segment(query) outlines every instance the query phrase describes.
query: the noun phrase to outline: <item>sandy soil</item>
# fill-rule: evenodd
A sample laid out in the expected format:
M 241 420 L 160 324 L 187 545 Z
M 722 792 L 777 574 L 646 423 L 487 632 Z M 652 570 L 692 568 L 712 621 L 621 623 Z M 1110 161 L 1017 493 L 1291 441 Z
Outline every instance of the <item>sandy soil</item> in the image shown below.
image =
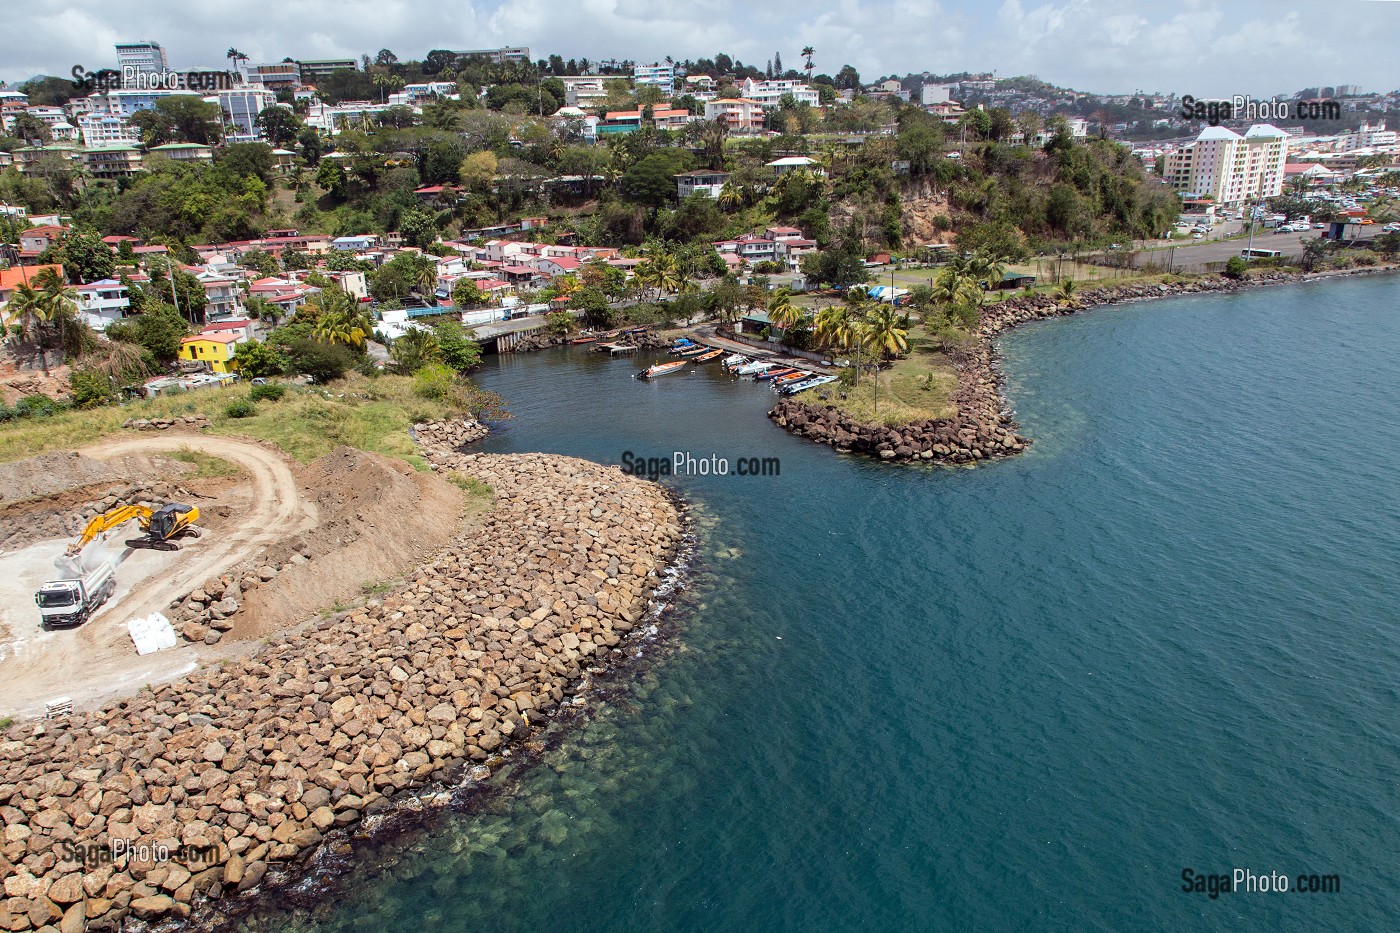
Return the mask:
M 136 655 L 125 626 L 128 619 L 167 610 L 171 602 L 208 578 L 259 553 L 265 547 L 316 526 L 317 505 L 303 494 L 288 459 L 253 442 L 203 435 L 164 434 L 107 442 L 80 452 L 101 461 L 192 446 L 240 465 L 247 472 L 246 493 L 226 500 L 239 506 L 218 527 L 174 552 L 144 551 L 129 553 L 117 542 L 118 588 L 114 598 L 80 629 L 45 633 L 40 630 L 31 596 L 39 584 L 55 575 L 51 561 L 62 552 L 67 539 L 42 542 L 0 559 L 0 622 L 10 631 L 0 648 L 0 715 L 18 716 L 42 715 L 45 703 L 60 695 L 70 697 L 77 706 L 85 707 L 151 683 L 162 682 L 189 672 L 204 658 L 227 652 L 188 645 L 141 657 Z

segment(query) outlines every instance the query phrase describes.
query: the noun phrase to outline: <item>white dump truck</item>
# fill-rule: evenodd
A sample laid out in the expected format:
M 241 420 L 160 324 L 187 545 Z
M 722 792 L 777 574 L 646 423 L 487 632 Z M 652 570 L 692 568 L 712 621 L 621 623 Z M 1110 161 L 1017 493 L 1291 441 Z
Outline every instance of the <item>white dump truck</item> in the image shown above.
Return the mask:
M 45 629 L 73 627 L 81 625 L 113 595 L 116 584 L 113 564 L 108 560 L 101 560 L 69 578 L 46 582 L 34 595 L 41 616 L 40 625 Z

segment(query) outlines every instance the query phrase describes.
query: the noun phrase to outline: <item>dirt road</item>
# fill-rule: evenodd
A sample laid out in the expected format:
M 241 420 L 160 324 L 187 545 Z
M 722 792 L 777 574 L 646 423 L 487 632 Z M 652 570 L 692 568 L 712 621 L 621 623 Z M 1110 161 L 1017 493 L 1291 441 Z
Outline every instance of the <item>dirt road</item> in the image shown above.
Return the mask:
M 79 708 L 187 673 L 204 657 L 219 650 L 187 645 L 141 657 L 136 654 L 125 625 L 131 618 L 168 611 L 171 602 L 208 579 L 258 553 L 264 546 L 315 526 L 317 507 L 302 495 L 288 459 L 255 443 L 207 435 L 162 434 L 116 441 L 84 449 L 81 453 L 102 460 L 133 454 L 148 454 L 188 447 L 237 463 L 247 472 L 246 491 L 229 501 L 239 503 L 236 511 L 217 534 L 210 531 L 177 552 L 119 552 L 118 589 L 112 601 L 78 630 L 40 633 L 32 609 L 22 619 L 5 619 L 17 637 L 0 662 L 0 714 L 19 717 L 42 715 L 45 703 L 57 696 L 69 696 Z M 63 541 L 43 542 L 3 560 L 11 572 L 0 574 L 13 581 L 52 572 L 45 563 L 62 552 Z M 25 593 L 5 594 L 9 605 L 22 605 L 34 591 L 30 587 Z

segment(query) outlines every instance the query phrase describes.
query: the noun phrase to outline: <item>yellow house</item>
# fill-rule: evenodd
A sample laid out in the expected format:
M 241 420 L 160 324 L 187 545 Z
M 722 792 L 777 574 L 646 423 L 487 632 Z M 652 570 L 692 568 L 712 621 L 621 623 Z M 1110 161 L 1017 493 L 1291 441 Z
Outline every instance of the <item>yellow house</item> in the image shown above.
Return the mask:
M 237 371 L 237 364 L 234 358 L 236 346 L 240 339 L 237 333 L 211 332 L 183 338 L 179 355 L 180 360 L 194 361 L 205 364 L 210 371 L 218 373 L 228 373 Z

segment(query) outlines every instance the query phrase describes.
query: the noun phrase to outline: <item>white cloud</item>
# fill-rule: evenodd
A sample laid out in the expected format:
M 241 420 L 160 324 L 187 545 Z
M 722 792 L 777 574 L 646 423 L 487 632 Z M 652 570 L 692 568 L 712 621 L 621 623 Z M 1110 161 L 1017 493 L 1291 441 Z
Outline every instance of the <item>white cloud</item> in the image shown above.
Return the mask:
M 891 73 L 995 70 L 999 76 L 1028 74 L 1087 91 L 1173 90 L 1197 94 L 1282 94 L 1310 84 L 1356 83 L 1373 90 L 1392 90 L 1397 84 L 1392 38 L 1400 25 L 1400 3 L 1339 4 L 1308 0 L 1178 0 L 1005 0 L 997 7 L 980 0 L 812 0 L 800 5 L 764 5 L 745 0 L 508 0 L 464 0 L 450 4 L 413 0 L 147 0 L 135 4 L 82 6 L 60 0 L 9 1 L 0 33 L 0 77 L 17 81 L 39 72 L 66 76 L 74 63 L 92 69 L 113 63 L 113 41 L 146 38 L 163 43 L 175 67 L 222 65 L 229 46 L 262 60 L 369 54 L 387 46 L 406 59 L 433 49 L 528 45 L 536 56 L 654 59 L 710 57 L 720 50 L 759 67 L 778 51 L 788 67 L 797 66 L 803 45 L 815 46 L 817 71 L 833 74 L 849 62 L 868 79 Z

